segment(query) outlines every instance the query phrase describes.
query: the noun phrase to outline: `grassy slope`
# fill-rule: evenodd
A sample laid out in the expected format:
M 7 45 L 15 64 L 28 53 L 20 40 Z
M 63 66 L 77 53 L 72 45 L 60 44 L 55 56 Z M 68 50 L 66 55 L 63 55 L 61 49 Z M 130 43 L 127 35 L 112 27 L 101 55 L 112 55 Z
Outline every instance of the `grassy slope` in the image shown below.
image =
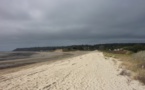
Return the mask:
M 108 52 L 104 52 L 104 55 L 108 57 L 112 57 L 116 58 L 121 61 L 123 66 L 125 66 L 126 69 L 133 71 L 135 75 L 134 74 L 133 78 L 138 80 L 145 84 L 145 60 L 141 60 L 141 58 L 139 58 L 141 56 L 137 55 L 140 56 L 138 57 L 136 57 L 136 54 L 119 54 Z

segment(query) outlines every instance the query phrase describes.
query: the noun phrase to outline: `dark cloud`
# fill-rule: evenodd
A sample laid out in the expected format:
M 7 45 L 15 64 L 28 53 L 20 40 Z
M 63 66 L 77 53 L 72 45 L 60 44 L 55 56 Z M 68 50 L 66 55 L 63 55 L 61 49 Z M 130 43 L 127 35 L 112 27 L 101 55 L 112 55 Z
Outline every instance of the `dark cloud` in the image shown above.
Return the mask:
M 4 0 L 0 2 L 0 50 L 11 50 L 18 47 L 46 46 L 72 45 L 73 44 L 91 44 L 102 43 L 135 42 L 145 42 L 145 38 L 144 34 L 145 32 L 145 0 L 68 0 L 12 0 Z

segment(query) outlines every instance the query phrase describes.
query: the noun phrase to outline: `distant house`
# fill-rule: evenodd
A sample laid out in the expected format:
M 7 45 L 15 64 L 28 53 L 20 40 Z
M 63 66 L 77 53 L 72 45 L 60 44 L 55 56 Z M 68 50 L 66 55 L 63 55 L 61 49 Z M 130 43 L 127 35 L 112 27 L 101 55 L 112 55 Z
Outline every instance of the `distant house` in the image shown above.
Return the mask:
M 61 49 L 57 49 L 53 52 L 63 52 L 63 50 Z
M 123 51 L 123 49 L 121 48 L 119 49 L 114 49 L 114 51 Z

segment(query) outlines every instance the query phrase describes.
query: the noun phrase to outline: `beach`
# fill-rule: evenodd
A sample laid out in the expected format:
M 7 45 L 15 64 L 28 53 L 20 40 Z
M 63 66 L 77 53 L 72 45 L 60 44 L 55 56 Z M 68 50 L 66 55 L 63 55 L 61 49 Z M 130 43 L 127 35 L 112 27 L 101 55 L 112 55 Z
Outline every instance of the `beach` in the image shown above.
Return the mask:
M 121 70 L 122 70 L 119 66 L 120 62 L 115 61 L 115 59 L 111 58 L 106 58 L 103 54 L 102 52 L 96 51 L 91 51 L 93 52 L 89 52 L 78 55 L 71 57 L 61 59 L 63 60 L 58 60 L 54 62 L 48 63 L 49 62 L 44 62 L 40 64 L 35 65 L 28 68 L 22 69 L 14 72 L 2 74 L 0 76 L 0 90 L 145 90 L 145 86 L 144 86 L 139 82 L 130 78 L 129 77 L 120 75 Z

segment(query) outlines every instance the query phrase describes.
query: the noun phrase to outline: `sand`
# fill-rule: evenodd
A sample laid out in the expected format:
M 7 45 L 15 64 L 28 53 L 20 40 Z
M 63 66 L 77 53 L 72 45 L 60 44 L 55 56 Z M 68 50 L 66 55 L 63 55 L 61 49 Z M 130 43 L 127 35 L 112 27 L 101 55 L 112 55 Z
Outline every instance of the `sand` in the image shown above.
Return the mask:
M 11 73 L 3 75 L 0 78 L 0 90 L 145 90 L 145 86 L 138 82 L 139 81 L 131 80 L 129 77 L 120 75 L 118 74 L 121 72 L 118 67 L 118 64 L 115 64 L 113 60 L 108 58 L 106 59 L 102 53 L 97 51 L 94 51 L 83 55 L 71 58 L 69 58 L 49 64 L 45 64 L 37 67 L 34 67 L 16 72 Z

